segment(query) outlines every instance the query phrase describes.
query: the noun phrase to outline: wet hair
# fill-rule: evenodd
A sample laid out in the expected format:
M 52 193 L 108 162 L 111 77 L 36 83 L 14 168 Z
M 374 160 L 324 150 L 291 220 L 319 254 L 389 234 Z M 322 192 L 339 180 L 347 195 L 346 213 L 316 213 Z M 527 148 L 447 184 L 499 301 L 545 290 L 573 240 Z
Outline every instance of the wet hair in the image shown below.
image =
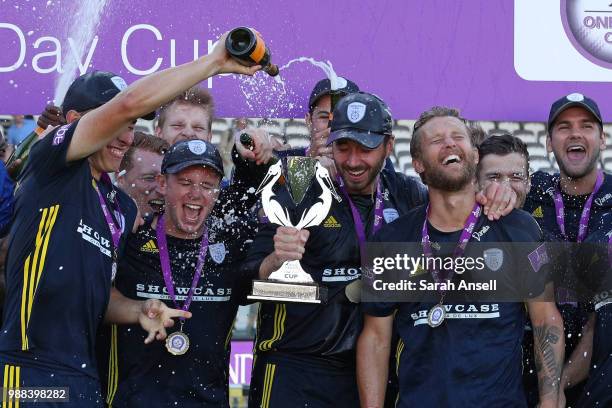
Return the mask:
M 207 128 L 210 133 L 212 126 L 212 121 L 214 117 L 214 103 L 212 95 L 206 90 L 197 86 L 195 86 L 178 95 L 173 99 L 159 109 L 158 114 L 158 127 L 163 127 L 168 109 L 175 104 L 182 104 L 194 106 L 202 108 L 207 113 L 208 119 Z
M 473 146 L 477 146 L 474 139 L 474 133 L 468 121 L 462 117 L 457 109 L 439 106 L 435 106 L 430 109 L 422 113 L 414 124 L 414 128 L 410 144 L 410 153 L 413 159 L 417 159 L 421 157 L 421 145 L 420 141 L 421 137 L 421 129 L 426 123 L 435 118 L 440 117 L 454 117 L 461 121 L 465 126 Z
M 158 154 L 163 156 L 169 148 L 169 144 L 161 138 L 153 135 L 138 131 L 134 132 L 134 139 L 132 145 L 125 154 L 118 170 L 128 172 L 133 168 L 134 161 L 133 160 L 136 149 L 140 149 Z
M 517 153 L 526 158 L 526 172 L 529 173 L 529 153 L 526 144 L 519 138 L 507 133 L 495 135 L 486 138 L 478 147 L 480 163 L 484 157 L 491 154 L 502 156 L 505 156 L 512 153 Z

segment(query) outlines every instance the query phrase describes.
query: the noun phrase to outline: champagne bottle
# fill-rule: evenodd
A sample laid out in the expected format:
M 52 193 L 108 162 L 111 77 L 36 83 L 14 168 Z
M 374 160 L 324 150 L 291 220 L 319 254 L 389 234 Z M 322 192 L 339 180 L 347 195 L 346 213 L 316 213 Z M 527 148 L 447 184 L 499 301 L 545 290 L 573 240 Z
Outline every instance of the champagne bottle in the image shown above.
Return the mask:
M 264 71 L 271 76 L 276 76 L 279 72 L 278 66 L 271 63 L 271 53 L 260 34 L 256 31 L 248 27 L 239 27 L 232 30 L 227 37 L 225 46 L 230 55 L 242 63 L 248 66 L 261 65 Z
M 10 169 L 12 164 L 17 160 L 21 159 L 21 163 L 14 169 L 11 170 L 11 174 L 13 179 L 17 180 L 28 159 L 30 150 L 34 144 L 38 141 L 40 136 L 44 131 L 44 128 L 38 127 L 33 131 L 17 145 L 15 149 L 8 159 L 6 165 L 6 167 Z
M 247 133 L 241 133 L 239 139 L 241 144 L 247 149 L 252 151 L 254 148 L 254 142 L 251 136 Z M 278 162 L 279 158 L 275 156 L 273 156 L 269 161 L 267 164 L 272 165 Z

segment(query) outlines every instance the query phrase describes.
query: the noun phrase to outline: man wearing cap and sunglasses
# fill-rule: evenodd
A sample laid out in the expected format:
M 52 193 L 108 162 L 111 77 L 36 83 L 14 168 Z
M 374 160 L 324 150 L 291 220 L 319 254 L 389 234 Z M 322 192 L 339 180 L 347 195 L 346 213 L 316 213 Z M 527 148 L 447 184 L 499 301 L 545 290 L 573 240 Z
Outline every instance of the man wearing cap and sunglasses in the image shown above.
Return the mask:
M 552 241 L 578 243 L 585 241 L 592 232 L 601 228 L 606 215 L 612 212 L 612 176 L 597 167 L 602 151 L 606 148 L 602 117 L 597 102 L 579 93 L 573 93 L 559 99 L 552 104 L 548 118 L 547 151 L 552 153 L 559 166 L 559 174 L 552 175 L 540 171 L 533 174 L 531 181 L 532 187 L 523 209 L 529 211 Z M 589 306 L 582 302 L 574 291 L 581 279 L 580 273 L 563 266 L 557 268 L 559 277 L 556 283 L 557 304 L 562 314 L 567 335 L 566 346 L 566 364 L 561 387 L 565 388 L 568 405 L 575 406 L 581 393 L 586 393 L 579 384 L 588 371 L 590 352 L 585 359 L 584 338 L 591 338 L 588 332 L 592 330 L 595 316 L 590 313 Z M 533 389 L 533 377 L 527 365 L 525 373 L 526 388 L 528 393 Z M 571 252 L 560 255 L 559 265 L 570 265 Z
M 232 60 L 223 46 L 217 46 L 209 55 L 192 62 L 147 76 L 128 87 L 121 78 L 109 73 L 92 73 L 76 80 L 64 104 L 66 111 L 91 109 L 75 122 L 61 127 L 46 136 L 33 147 L 16 195 L 15 214 L 11 232 L 6 270 L 7 292 L 3 327 L 0 336 L 0 360 L 3 364 L 4 388 L 19 388 L 39 386 L 69 386 L 71 399 L 67 406 L 98 406 L 102 404 L 95 360 L 94 340 L 97 329 L 102 320 L 121 324 L 140 323 L 148 332 L 146 343 L 165 337 L 165 328 L 173 324 L 172 317 L 190 317 L 188 312 L 170 309 L 158 300 L 139 302 L 124 298 L 111 285 L 121 247 L 135 217 L 135 204 L 111 185 L 106 173 L 116 171 L 132 138 L 129 128 L 134 120 L 154 110 L 178 93 L 215 74 L 229 72 L 252 75 L 259 67 L 245 67 Z
M 215 203 L 229 190 L 220 191 L 220 182 L 223 175 L 222 159 L 215 147 L 208 142 L 200 140 L 179 141 L 165 154 L 158 179 L 159 189 L 166 202 L 164 213 L 146 219 L 144 225 L 128 238 L 125 256 L 120 264 L 116 282 L 117 289 L 132 300 L 160 299 L 170 306 L 192 312 L 192 319 L 180 322 L 178 329 L 170 333 L 165 345 L 159 342 L 143 346 L 144 333 L 135 326 L 120 326 L 117 330 L 117 355 L 111 362 L 111 371 L 118 375 L 117 391 L 110 389 L 108 403 L 118 407 L 180 406 L 229 407 L 228 396 L 229 338 L 239 303 L 245 298 L 253 277 L 240 275 L 240 264 L 245 254 L 247 230 L 226 225 L 223 218 L 226 214 Z

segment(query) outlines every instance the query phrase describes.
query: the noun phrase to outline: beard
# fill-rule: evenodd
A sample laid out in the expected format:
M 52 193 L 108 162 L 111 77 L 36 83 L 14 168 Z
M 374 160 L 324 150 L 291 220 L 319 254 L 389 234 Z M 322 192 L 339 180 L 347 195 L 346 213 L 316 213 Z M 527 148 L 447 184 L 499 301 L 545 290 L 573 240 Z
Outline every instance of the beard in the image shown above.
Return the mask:
M 557 160 L 557 163 L 561 172 L 567 176 L 573 179 L 579 179 L 584 177 L 591 173 L 596 167 L 600 156 L 600 149 L 598 146 L 593 153 L 589 161 L 581 168 L 576 169 L 566 165 L 563 160 Z
M 440 166 L 444 166 L 433 162 L 423 161 L 424 171 L 424 180 L 429 187 L 444 191 L 451 192 L 459 191 L 469 184 L 473 182 L 476 174 L 477 163 L 474 159 L 475 153 L 471 152 L 464 156 L 463 154 L 459 154 L 462 166 L 460 170 L 450 175 L 445 171 L 440 171 Z

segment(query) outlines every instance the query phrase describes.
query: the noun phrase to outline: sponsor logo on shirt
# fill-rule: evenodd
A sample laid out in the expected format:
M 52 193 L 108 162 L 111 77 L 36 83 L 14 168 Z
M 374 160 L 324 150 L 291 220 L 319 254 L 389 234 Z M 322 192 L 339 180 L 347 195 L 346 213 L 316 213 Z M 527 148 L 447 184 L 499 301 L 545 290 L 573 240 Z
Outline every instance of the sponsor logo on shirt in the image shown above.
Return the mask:
M 443 304 L 446 312 L 445 319 L 487 319 L 498 318 L 500 317 L 499 308 L 499 304 Z M 427 317 L 430 309 L 425 309 L 416 313 L 412 313 L 411 316 L 414 322 L 414 326 L 423 325 L 427 325 Z
M 535 218 L 543 218 L 543 213 L 542 208 L 543 207 L 539 206 L 532 212 L 532 216 Z
M 323 226 L 326 228 L 337 228 L 341 227 L 341 224 L 339 223 L 338 222 L 333 215 L 331 215 L 327 217 L 328 218 L 324 221 Z
M 110 247 L 110 241 L 102 236 L 96 231 L 92 228 L 84 224 L 81 219 L 77 228 L 77 232 L 81 234 L 82 239 L 99 248 L 100 252 L 108 257 L 112 257 Z
M 159 251 L 153 239 L 151 239 L 140 248 L 141 253 L 142 252 L 151 253 L 159 253 Z
M 609 193 L 600 198 L 598 198 L 594 200 L 597 205 L 599 206 L 603 206 L 605 202 L 612 198 L 612 193 Z
M 489 231 L 490 227 L 488 225 L 484 225 L 479 231 L 475 232 L 472 234 L 472 238 L 480 242 L 482 237 Z
M 59 129 L 56 133 L 53 138 L 52 145 L 55 146 L 60 144 L 64 141 L 66 132 L 70 126 L 69 124 L 61 127 Z
M 359 278 L 361 274 L 360 268 L 337 268 L 333 269 L 329 268 L 325 268 L 323 272 L 322 277 L 322 282 L 336 282 L 351 281 Z
M 231 297 L 232 289 L 228 288 L 204 286 L 195 287 L 194 289 L 192 301 L 197 302 L 220 302 L 229 301 Z M 163 285 L 156 285 L 140 283 L 136 283 L 136 295 L 140 298 L 167 300 L 172 300 L 168 293 L 167 288 Z M 185 301 L 188 296 L 190 288 L 188 287 L 180 287 L 175 287 L 176 300 L 181 301 Z

